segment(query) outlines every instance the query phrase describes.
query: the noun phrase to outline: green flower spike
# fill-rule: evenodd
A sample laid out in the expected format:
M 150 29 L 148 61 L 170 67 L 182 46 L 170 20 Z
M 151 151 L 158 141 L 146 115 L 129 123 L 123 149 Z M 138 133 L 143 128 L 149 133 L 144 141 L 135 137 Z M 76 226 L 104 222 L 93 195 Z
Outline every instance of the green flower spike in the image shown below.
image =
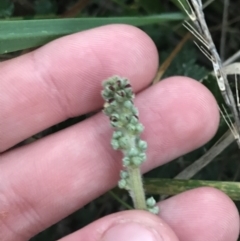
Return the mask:
M 140 135 L 144 128 L 138 119 L 138 111 L 133 103 L 134 95 L 129 80 L 118 76 L 114 76 L 103 82 L 103 87 L 102 96 L 106 102 L 103 111 L 109 117 L 111 125 L 115 130 L 112 137 L 111 144 L 114 150 L 121 150 L 123 153 L 123 166 L 125 170 L 120 172 L 120 178 L 118 185 L 120 188 L 128 190 L 133 200 L 135 209 L 148 210 L 156 215 L 159 211 L 156 202 L 153 197 L 146 200 L 141 177 L 140 166 L 146 159 L 146 155 L 145 152 L 147 148 L 147 143 L 140 139 Z

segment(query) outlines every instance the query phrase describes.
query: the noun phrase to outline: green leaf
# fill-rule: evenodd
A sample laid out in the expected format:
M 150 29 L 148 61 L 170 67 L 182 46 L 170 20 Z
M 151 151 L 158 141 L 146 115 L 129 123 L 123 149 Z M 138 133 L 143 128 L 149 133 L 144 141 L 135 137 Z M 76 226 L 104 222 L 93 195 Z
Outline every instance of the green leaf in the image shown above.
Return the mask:
M 116 23 L 121 23 L 133 25 L 137 26 L 141 26 L 153 24 L 158 24 L 165 23 L 171 21 L 178 21 L 184 19 L 184 15 L 180 13 L 173 13 L 169 14 L 163 14 L 144 17 L 124 17 L 102 18 L 90 18 L 70 19 L 32 20 L 10 21 L 0 21 L 0 54 L 11 52 L 15 51 L 39 46 L 43 45 L 52 40 L 60 37 L 66 35 L 85 30 L 104 25 Z
M 175 195 L 179 193 L 199 187 L 213 187 L 218 189 L 224 192 L 231 198 L 234 200 L 239 201 L 240 199 L 240 183 L 238 182 L 228 182 L 216 181 L 194 180 L 186 180 L 168 179 L 146 178 L 144 180 L 145 185 L 143 186 L 147 193 L 153 194 L 170 195 Z

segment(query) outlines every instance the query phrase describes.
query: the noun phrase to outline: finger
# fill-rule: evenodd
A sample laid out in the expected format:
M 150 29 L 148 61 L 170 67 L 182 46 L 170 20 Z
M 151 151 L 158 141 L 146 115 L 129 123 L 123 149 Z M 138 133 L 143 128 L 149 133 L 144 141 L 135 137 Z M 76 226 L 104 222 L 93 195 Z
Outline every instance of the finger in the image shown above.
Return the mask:
M 3 173 L 0 177 L 1 188 L 0 192 L 6 199 L 4 208 L 10 213 L 3 221 L 16 228 L 15 233 L 23 233 L 30 236 L 61 219 L 111 188 L 116 184 L 121 166 L 121 154 L 112 150 L 109 143 L 112 131 L 106 116 L 100 113 L 76 125 L 31 144 L 4 154 L 0 163 L 0 169 Z M 174 77 L 164 81 L 140 93 L 136 99 L 136 104 L 139 108 L 140 119 L 146 128 L 142 136 L 148 143 L 148 160 L 143 166 L 143 170 L 146 171 L 173 159 L 200 146 L 211 138 L 217 128 L 219 117 L 217 105 L 213 97 L 207 89 L 197 82 L 188 78 Z M 26 225 L 24 230 L 17 231 L 24 221 Z M 3 232 L 8 232 L 4 228 Z
M 0 64 L 1 77 L 0 94 L 0 107 L 1 111 L 0 128 L 0 152 L 37 133 L 68 118 L 83 114 L 100 108 L 103 102 L 100 95 L 101 85 L 102 80 L 113 75 L 122 75 L 131 79 L 134 88 L 137 92 L 147 86 L 153 78 L 157 69 L 158 63 L 158 56 L 156 48 L 151 39 L 143 32 L 137 28 L 125 25 L 111 25 L 82 32 L 58 39 L 35 51 L 10 61 L 5 62 Z
M 65 237 L 60 241 L 75 241 L 79 240 L 98 241 L 123 241 L 127 240 L 136 241 L 178 241 L 178 239 L 174 233 L 165 222 L 158 217 L 151 214 L 147 212 L 139 211 L 128 211 L 114 214 L 103 218 L 72 234 Z
M 236 206 L 233 203 L 224 193 L 212 188 L 198 188 L 175 196 L 169 199 L 159 203 L 160 209 L 160 215 L 161 219 L 144 212 L 139 212 L 135 211 L 118 213 L 101 219 L 74 233 L 60 240 L 62 241 L 91 240 L 117 241 L 126 240 L 131 236 L 131 240 L 155 240 L 168 241 L 176 239 L 165 222 L 167 222 L 174 232 L 180 241 L 204 241 L 208 240 L 215 241 L 236 241 L 239 234 L 239 217 Z M 158 235 L 153 237 L 147 236 L 144 227 Z
M 239 216 L 238 211 L 232 200 L 220 191 L 212 188 L 198 188 L 193 190 L 185 192 L 163 201 L 159 203 L 160 211 L 160 215 L 169 225 L 174 231 L 179 239 L 185 241 L 190 241 L 194 240 L 199 241 L 204 241 L 208 240 L 215 241 L 236 241 L 239 234 Z

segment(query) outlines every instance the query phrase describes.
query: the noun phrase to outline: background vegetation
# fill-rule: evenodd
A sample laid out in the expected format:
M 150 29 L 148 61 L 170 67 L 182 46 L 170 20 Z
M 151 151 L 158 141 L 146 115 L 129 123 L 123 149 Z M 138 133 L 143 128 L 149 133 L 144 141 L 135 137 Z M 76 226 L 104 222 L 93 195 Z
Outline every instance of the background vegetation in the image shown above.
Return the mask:
M 28 32 L 17 33 L 18 26 L 23 23 L 23 28 L 29 25 L 31 20 L 75 18 L 76 21 L 81 21 L 85 18 L 108 18 L 103 24 L 118 22 L 125 22 L 139 26 L 143 30 L 153 39 L 159 51 L 162 74 L 162 78 L 173 75 L 184 75 L 200 80 L 204 78 L 203 82 L 214 94 L 220 104 L 222 100 L 215 79 L 208 74 L 212 69 L 211 64 L 193 44 L 190 36 L 182 26 L 182 19 L 186 17 L 182 12 L 176 1 L 164 0 L 67 0 L 0 0 L 0 16 L 3 20 L 0 25 L 0 44 L 1 60 L 3 61 L 25 53 L 50 40 L 75 31 L 80 31 L 75 23 L 70 21 L 68 25 L 63 25 L 60 20 L 53 24 L 47 36 L 41 36 L 42 42 L 35 42 L 34 46 L 27 42 L 17 50 L 13 42 L 21 38 L 25 42 Z M 55 240 L 72 232 L 105 215 L 125 209 L 123 202 L 131 204 L 127 193 L 114 190 L 98 198 L 68 217 L 31 239 L 33 241 L 44 240 L 48 241 Z M 222 36 L 222 27 L 223 11 L 228 1 L 220 0 L 216 1 L 203 1 L 206 5 L 205 12 L 206 19 L 210 28 L 216 46 L 220 50 L 221 42 L 225 38 L 225 44 L 220 51 L 223 61 L 239 51 L 240 47 L 239 35 L 240 27 L 239 7 L 237 1 L 232 1 L 228 8 L 228 20 L 226 24 L 226 35 Z M 238 182 L 240 178 L 239 151 L 236 143 L 232 143 L 219 155 L 212 160 L 210 164 L 194 175 L 192 179 L 201 180 L 212 180 L 216 184 L 222 181 L 231 181 Z M 146 174 L 146 178 L 157 178 L 154 188 L 149 187 L 149 192 L 165 194 L 169 194 L 166 190 L 153 192 L 158 188 L 162 178 L 171 179 L 200 157 L 207 153 L 228 128 L 222 120 L 218 133 L 214 138 L 204 146 L 196 150 Z M 22 145 L 50 134 L 83 120 L 87 116 L 80 116 L 66 121 L 46 130 L 18 145 Z M 88 19 L 83 24 L 83 30 L 98 25 L 99 19 L 92 22 Z M 187 183 L 178 183 L 176 192 L 182 191 Z M 37 34 L 36 24 L 29 30 L 34 38 Z M 233 189 L 237 192 L 235 199 L 239 200 L 239 187 L 237 182 Z M 122 17 L 150 17 L 151 21 L 147 18 L 131 19 Z M 43 30 L 50 24 L 43 24 L 39 29 Z M 167 184 L 171 187 L 174 183 Z M 12 32 L 16 36 L 11 37 Z M 238 201 L 235 203 L 240 207 Z M 199 183 L 194 183 L 191 187 Z

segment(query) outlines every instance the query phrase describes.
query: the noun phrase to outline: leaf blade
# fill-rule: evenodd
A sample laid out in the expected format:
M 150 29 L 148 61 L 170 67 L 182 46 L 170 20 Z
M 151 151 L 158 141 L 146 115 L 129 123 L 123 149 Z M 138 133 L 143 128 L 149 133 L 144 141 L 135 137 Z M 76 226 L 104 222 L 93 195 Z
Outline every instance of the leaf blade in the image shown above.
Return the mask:
M 196 180 L 192 180 L 170 179 L 148 178 L 144 178 L 145 185 L 145 189 L 148 194 L 169 195 L 175 195 L 185 191 L 200 187 L 213 187 L 218 189 L 222 191 L 226 194 L 232 199 L 236 201 L 240 201 L 240 183 L 238 182 L 215 181 Z
M 180 13 L 173 13 L 171 14 L 163 14 L 144 17 L 125 17 L 103 18 L 87 18 L 65 19 L 50 19 L 32 20 L 10 21 L 1 21 L 0 26 L 0 54 L 12 52 L 19 50 L 40 46 L 45 44 L 50 41 L 63 36 L 77 32 L 109 24 L 128 24 L 136 26 L 144 26 L 144 25 L 165 23 L 171 21 L 178 21 L 184 19 L 184 15 Z

